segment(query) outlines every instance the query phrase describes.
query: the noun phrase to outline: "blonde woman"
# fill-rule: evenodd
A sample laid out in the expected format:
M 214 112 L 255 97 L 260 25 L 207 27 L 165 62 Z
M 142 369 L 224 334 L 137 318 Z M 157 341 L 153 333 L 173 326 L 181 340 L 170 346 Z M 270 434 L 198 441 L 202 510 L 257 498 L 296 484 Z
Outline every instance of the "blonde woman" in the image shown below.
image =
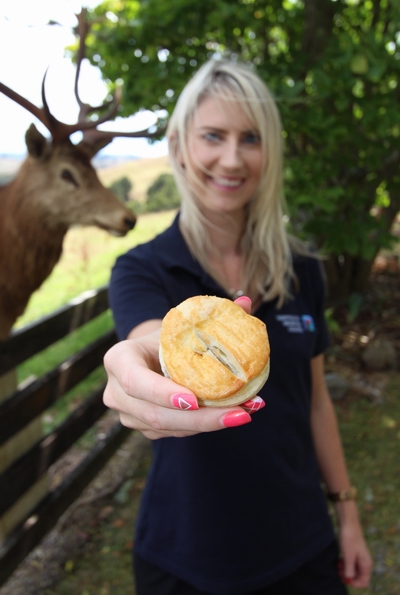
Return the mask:
M 104 397 L 107 406 L 118 411 L 122 424 L 140 431 L 153 441 L 154 456 L 137 522 L 134 552 L 134 570 L 137 595 L 345 595 L 347 582 L 360 589 L 368 585 L 372 562 L 362 534 L 354 496 L 346 468 L 334 411 L 324 380 L 324 352 L 329 342 L 324 317 L 324 286 L 319 263 L 300 242 L 288 236 L 283 222 L 282 139 L 279 113 L 271 93 L 252 69 L 233 61 L 211 60 L 198 71 L 182 92 L 169 123 L 168 136 L 171 163 L 181 198 L 181 209 L 172 226 L 149 243 L 134 248 L 115 262 L 110 285 L 110 300 L 120 341 L 105 357 L 108 382 Z M 195 394 L 161 375 L 158 359 L 159 333 L 162 319 L 169 309 L 191 296 L 205 294 L 231 298 L 266 323 L 271 346 L 271 373 L 259 396 L 239 407 L 220 409 L 199 407 Z M 337 544 L 322 484 L 335 502 L 339 532 Z M 339 554 L 344 567 L 339 569 Z

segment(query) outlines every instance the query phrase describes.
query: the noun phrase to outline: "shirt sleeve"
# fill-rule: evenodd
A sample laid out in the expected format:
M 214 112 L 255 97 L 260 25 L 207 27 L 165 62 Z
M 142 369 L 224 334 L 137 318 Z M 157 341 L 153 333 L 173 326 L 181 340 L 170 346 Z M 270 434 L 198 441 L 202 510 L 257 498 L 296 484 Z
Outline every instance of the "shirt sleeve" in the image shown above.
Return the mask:
M 117 335 L 120 340 L 125 339 L 131 330 L 141 323 L 153 319 L 162 319 L 170 307 L 169 301 L 153 260 L 151 256 L 151 249 L 149 245 L 144 245 L 133 249 L 124 255 L 118 258 L 112 270 L 109 289 L 109 301 L 115 324 Z
M 317 339 L 314 352 L 314 357 L 326 351 L 330 343 L 330 337 L 325 315 L 326 283 L 322 263 L 316 259 L 311 259 L 313 262 L 313 279 L 314 277 L 313 285 L 315 293 L 315 310 L 317 334 Z

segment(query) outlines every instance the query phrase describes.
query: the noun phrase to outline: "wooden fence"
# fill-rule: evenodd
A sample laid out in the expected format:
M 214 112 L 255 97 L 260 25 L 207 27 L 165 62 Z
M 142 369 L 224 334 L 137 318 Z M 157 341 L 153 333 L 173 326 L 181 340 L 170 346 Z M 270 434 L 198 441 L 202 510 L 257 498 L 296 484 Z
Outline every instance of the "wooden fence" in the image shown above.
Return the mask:
M 115 332 L 111 330 L 64 361 L 40 378 L 36 379 L 24 388 L 17 388 L 15 371 L 18 365 L 47 348 L 108 309 L 107 288 L 86 292 L 61 309 L 35 323 L 13 333 L 7 341 L 0 344 L 0 504 L 0 567 L 0 586 L 4 583 L 28 554 L 55 525 L 58 519 L 77 498 L 128 436 L 131 431 L 118 423 L 89 450 L 82 462 L 69 473 L 55 489 L 49 489 L 47 479 L 47 471 L 76 441 L 102 417 L 106 410 L 102 400 L 104 385 L 98 387 L 60 424 L 49 435 L 43 435 L 41 419 L 46 410 L 103 363 L 103 355 L 116 341 Z M 16 444 L 24 443 L 24 453 Z

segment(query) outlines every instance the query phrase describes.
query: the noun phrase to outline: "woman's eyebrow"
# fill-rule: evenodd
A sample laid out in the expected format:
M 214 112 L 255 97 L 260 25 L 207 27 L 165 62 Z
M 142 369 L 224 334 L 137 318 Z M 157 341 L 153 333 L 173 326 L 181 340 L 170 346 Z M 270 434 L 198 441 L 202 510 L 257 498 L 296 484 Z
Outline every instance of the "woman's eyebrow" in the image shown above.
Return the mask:
M 195 128 L 199 133 L 212 132 L 220 134 L 225 134 L 229 131 L 227 128 L 223 128 L 209 124 L 202 124 L 204 125 L 199 125 Z M 249 135 L 255 135 L 260 136 L 260 132 L 255 128 L 249 128 L 247 129 L 238 131 L 238 134 L 242 137 Z
M 209 124 L 205 124 L 203 125 L 199 125 L 198 128 L 200 130 L 210 130 L 223 132 L 225 129 Z

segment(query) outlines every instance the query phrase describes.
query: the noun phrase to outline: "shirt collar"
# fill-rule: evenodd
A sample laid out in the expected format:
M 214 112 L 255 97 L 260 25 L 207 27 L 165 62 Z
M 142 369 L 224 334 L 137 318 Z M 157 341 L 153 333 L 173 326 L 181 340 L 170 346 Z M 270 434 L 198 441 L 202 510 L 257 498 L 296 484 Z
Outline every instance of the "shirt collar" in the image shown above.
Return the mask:
M 162 234 L 158 238 L 158 242 L 157 249 L 160 255 L 159 258 L 167 269 L 178 268 L 183 269 L 199 277 L 202 283 L 210 287 L 214 293 L 221 293 L 222 289 L 210 275 L 204 270 L 196 259 L 192 255 L 181 232 L 179 225 L 179 218 L 180 214 L 178 213 L 170 227 Z

